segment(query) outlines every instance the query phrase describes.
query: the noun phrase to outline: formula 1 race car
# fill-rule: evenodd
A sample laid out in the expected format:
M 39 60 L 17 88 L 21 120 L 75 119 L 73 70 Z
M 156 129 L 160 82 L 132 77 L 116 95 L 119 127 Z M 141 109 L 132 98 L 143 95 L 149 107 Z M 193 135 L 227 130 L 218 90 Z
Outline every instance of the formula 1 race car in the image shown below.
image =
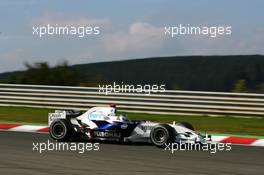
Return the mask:
M 75 139 L 80 139 L 82 138 L 90 140 L 103 140 L 110 141 L 131 142 L 136 143 L 140 142 L 151 143 L 159 147 L 162 147 L 169 143 L 177 143 L 181 141 L 183 143 L 199 143 L 203 144 L 207 142 L 207 139 L 202 135 L 194 131 L 194 129 L 192 125 L 186 122 L 181 122 L 170 124 L 155 123 L 147 121 L 129 120 L 126 115 L 116 115 L 116 106 L 111 106 L 109 107 L 94 107 L 83 113 L 78 111 L 68 110 L 63 111 L 57 110 L 53 113 L 49 113 L 49 132 L 52 139 L 59 141 L 69 141 Z

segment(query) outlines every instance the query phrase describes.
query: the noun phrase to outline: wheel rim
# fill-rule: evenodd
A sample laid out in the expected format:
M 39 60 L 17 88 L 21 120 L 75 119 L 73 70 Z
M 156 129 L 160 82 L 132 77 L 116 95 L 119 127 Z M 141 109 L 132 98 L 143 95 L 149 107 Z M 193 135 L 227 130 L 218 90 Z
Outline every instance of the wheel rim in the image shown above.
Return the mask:
M 64 126 L 63 127 L 60 123 L 56 123 L 53 127 L 53 132 L 55 137 L 56 136 L 58 138 L 62 137 L 64 135 L 65 131 Z
M 167 138 L 167 134 L 166 134 L 165 130 L 161 129 L 156 129 L 153 134 L 154 134 L 154 141 L 157 143 L 164 143 L 165 142 Z

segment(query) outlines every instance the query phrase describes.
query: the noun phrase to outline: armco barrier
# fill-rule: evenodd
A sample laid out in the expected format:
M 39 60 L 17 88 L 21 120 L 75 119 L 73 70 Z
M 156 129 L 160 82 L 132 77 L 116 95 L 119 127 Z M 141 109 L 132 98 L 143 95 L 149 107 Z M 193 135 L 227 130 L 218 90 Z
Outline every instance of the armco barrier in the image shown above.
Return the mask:
M 75 109 L 84 110 L 94 106 L 103 106 L 112 103 L 116 103 L 119 110 L 130 112 L 137 112 L 159 114 L 172 114 L 195 115 L 222 115 L 253 116 L 260 116 L 264 115 L 264 94 L 242 93 L 211 92 L 195 91 L 189 91 L 167 90 L 163 93 L 153 93 L 149 95 L 146 95 L 142 93 L 110 93 L 107 95 L 99 91 L 99 87 L 83 87 L 61 86 L 26 85 L 16 84 L 0 84 L 0 106 L 13 106 L 34 107 L 38 107 L 60 109 Z

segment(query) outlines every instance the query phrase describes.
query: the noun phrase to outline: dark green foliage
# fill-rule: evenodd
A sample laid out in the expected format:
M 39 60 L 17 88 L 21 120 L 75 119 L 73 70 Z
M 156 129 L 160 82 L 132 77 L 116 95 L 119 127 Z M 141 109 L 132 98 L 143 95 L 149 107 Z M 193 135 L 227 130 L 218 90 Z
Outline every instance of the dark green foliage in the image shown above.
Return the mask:
M 101 74 L 108 83 L 115 81 L 121 83 L 121 82 L 135 84 L 166 84 L 167 89 L 198 90 L 221 91 L 232 91 L 236 82 L 241 79 L 245 80 L 247 84 L 247 88 L 251 91 L 257 91 L 259 90 L 258 86 L 262 83 L 264 83 L 264 56 L 259 56 L 201 56 L 179 57 L 169 57 L 153 58 L 132 60 L 111 62 L 80 65 L 77 65 L 72 67 L 80 73 L 80 80 L 87 82 L 94 82 L 103 83 L 94 79 L 95 75 Z
M 239 80 L 235 83 L 234 87 L 233 92 L 242 93 L 247 93 L 248 91 L 247 84 L 246 86 L 246 81 L 244 80 Z
M 77 84 L 89 86 L 96 86 L 100 84 L 112 83 L 114 81 L 118 83 L 139 84 L 165 84 L 167 89 L 197 90 L 220 91 L 233 91 L 235 83 L 239 80 L 245 80 L 249 92 L 259 92 L 263 91 L 264 77 L 264 56 L 252 55 L 247 56 L 203 56 L 169 57 L 152 58 L 121 61 L 87 64 L 71 66 L 70 69 L 74 72 L 78 72 L 79 78 Z M 18 83 L 22 73 L 17 71 L 16 73 L 4 74 L 0 74 L 0 81 Z M 61 85 L 64 83 L 56 82 L 57 84 Z M 65 75 L 61 74 L 62 75 L 61 80 Z M 51 76 L 46 82 L 52 78 Z M 51 84 L 55 84 L 53 80 Z M 31 75 L 28 75 L 30 80 Z
M 66 61 L 61 64 L 58 64 L 58 65 L 52 68 L 48 65 L 49 64 L 44 62 L 42 63 L 36 63 L 32 65 L 31 65 L 27 63 L 25 65 L 27 69 L 27 70 L 23 72 L 19 72 L 3 74 L 5 75 L 3 76 L 8 78 L 7 83 L 12 83 L 31 84 L 52 85 L 77 85 L 78 81 L 78 77 L 76 73 L 71 69 L 69 67 Z

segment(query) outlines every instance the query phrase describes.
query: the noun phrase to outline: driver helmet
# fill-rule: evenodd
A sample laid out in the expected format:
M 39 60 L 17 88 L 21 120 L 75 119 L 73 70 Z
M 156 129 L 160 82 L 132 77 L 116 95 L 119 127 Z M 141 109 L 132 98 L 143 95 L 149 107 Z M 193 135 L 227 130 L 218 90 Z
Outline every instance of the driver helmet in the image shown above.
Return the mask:
M 117 112 L 116 105 L 117 104 L 110 104 L 110 107 L 114 108 L 116 110 L 114 112 L 116 113 Z

